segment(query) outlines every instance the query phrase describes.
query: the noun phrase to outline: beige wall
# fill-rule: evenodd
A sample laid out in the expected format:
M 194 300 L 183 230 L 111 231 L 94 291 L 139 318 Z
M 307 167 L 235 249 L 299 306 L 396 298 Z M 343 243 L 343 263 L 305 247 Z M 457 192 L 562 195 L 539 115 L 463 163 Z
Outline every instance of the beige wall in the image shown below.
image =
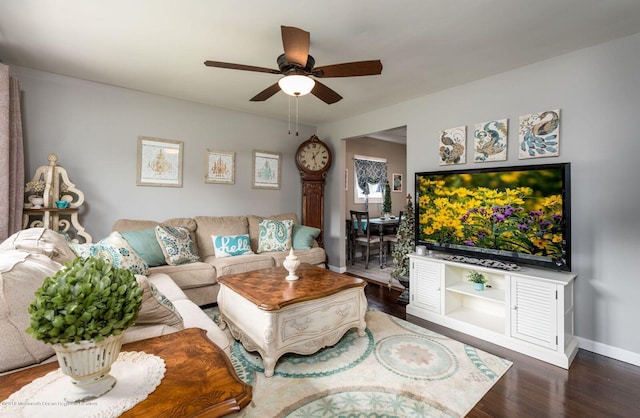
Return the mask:
M 364 137 L 346 140 L 345 166 L 348 171 L 348 190 L 344 191 L 346 204 L 345 219 L 349 217 L 349 210 L 364 210 L 365 204 L 354 204 L 354 192 L 353 188 L 354 178 L 354 166 L 353 161 L 354 155 L 358 155 L 381 158 L 387 159 L 388 169 L 388 180 L 392 186 L 392 173 L 399 173 L 403 175 L 403 192 L 391 192 L 392 204 L 392 213 L 397 215 L 400 210 L 404 210 L 406 202 L 405 198 L 407 194 L 406 185 L 406 145 L 370 138 Z M 373 204 L 369 203 L 369 212 L 372 217 L 380 215 L 382 205 L 378 203 Z

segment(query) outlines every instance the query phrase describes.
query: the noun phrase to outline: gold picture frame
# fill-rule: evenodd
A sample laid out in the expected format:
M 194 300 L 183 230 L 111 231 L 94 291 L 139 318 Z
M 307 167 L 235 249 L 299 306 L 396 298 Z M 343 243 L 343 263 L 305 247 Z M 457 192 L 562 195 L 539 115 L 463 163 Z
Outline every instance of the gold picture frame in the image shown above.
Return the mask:
M 252 179 L 252 187 L 256 189 L 267 189 L 276 190 L 280 189 L 281 175 L 281 154 L 279 153 L 257 150 L 253 150 Z
M 183 142 L 179 141 L 142 136 L 138 137 L 138 145 L 137 176 L 136 185 L 141 186 L 182 187 Z
M 205 157 L 205 183 L 228 184 L 235 184 L 235 152 L 231 152 L 219 151 L 207 149 Z

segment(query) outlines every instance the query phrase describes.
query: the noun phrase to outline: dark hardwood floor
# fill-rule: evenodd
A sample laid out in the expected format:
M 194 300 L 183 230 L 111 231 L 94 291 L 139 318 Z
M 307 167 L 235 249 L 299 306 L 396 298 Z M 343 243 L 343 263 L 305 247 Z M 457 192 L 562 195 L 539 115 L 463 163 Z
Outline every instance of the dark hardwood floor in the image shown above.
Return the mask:
M 407 317 L 405 307 L 395 302 L 400 292 L 370 281 L 365 290 L 370 307 L 400 318 L 512 361 L 513 365 L 500 380 L 482 399 L 467 416 L 470 417 L 640 417 L 640 367 L 635 366 L 583 350 L 579 351 L 569 370 L 563 369 L 467 335 L 412 316 Z

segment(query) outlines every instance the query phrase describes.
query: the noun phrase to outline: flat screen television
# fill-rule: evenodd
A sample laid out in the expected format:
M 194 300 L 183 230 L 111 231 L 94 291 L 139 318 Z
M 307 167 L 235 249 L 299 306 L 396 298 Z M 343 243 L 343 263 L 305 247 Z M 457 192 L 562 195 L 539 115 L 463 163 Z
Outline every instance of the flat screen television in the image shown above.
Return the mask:
M 549 269 L 570 271 L 571 244 L 570 231 L 570 163 L 425 172 L 415 173 L 415 207 L 416 245 L 424 245 L 430 249 L 480 259 L 498 260 L 511 263 L 533 265 Z

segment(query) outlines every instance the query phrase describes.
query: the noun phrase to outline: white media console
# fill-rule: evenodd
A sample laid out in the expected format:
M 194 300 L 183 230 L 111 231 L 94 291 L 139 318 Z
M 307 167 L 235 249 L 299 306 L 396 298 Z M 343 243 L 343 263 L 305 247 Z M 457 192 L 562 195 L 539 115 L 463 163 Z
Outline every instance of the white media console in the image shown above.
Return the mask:
M 577 274 L 525 267 L 515 272 L 445 260 L 438 253 L 421 256 L 414 254 L 410 255 L 410 301 L 406 308 L 407 313 L 530 356 L 563 368 L 568 369 L 578 350 L 577 341 L 574 335 L 573 317 L 574 309 L 573 284 Z M 476 291 L 466 277 L 473 270 L 483 273 L 488 280 L 489 287 L 482 291 Z

